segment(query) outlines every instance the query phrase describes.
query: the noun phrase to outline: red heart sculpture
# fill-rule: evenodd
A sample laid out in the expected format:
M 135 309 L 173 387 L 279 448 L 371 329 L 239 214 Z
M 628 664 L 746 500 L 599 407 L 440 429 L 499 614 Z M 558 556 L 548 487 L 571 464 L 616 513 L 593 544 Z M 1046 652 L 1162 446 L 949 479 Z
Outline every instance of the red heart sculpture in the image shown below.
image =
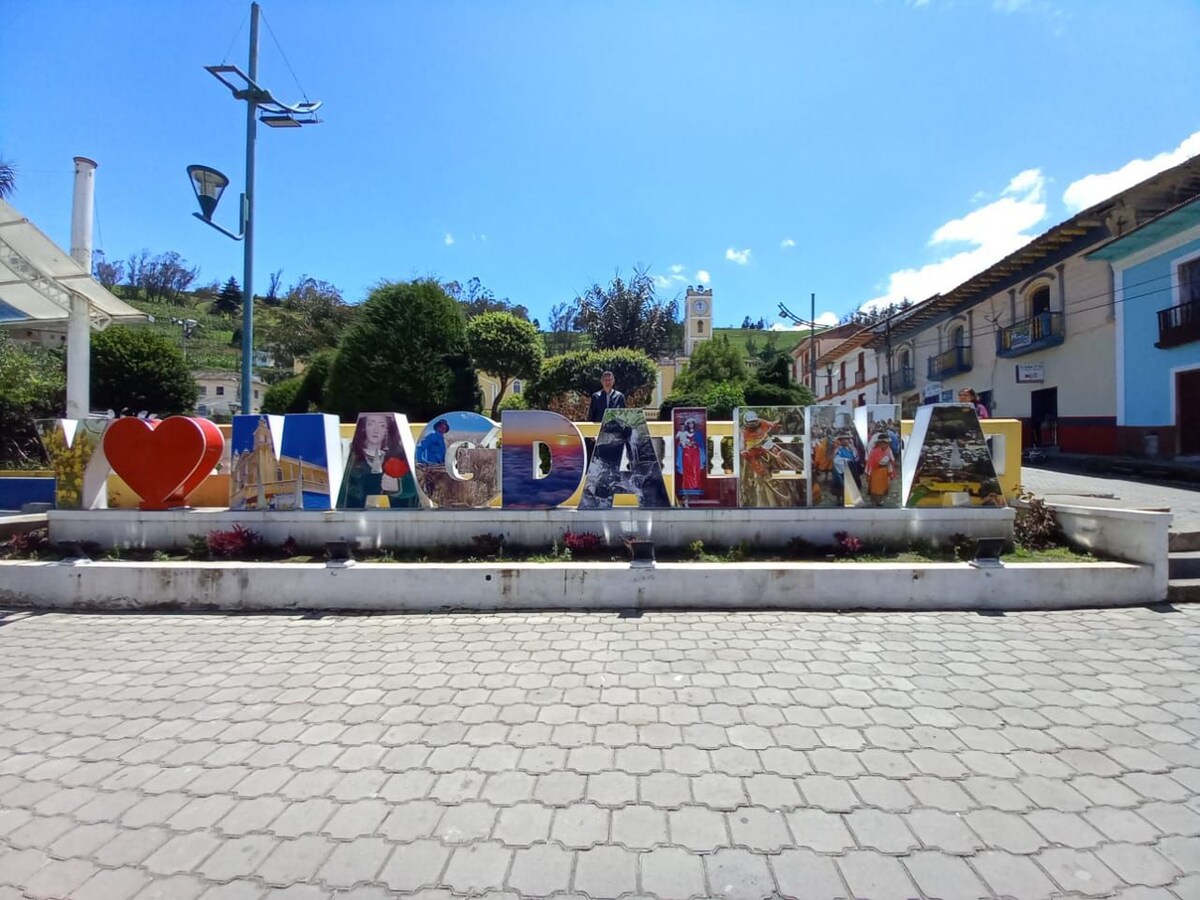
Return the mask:
M 168 506 L 187 506 L 187 497 L 202 484 L 211 473 L 222 454 L 224 445 L 224 438 L 218 427 L 209 420 L 197 417 L 173 417 L 165 421 L 160 428 L 156 429 L 156 433 L 161 434 L 163 429 L 171 426 L 171 422 L 187 422 L 197 424 L 204 433 L 205 443 L 205 453 L 193 473 L 181 483 L 179 489 L 168 498 Z
M 106 458 L 113 469 L 141 499 L 140 508 L 147 510 L 161 510 L 186 505 L 186 496 L 208 475 L 223 449 L 223 438 L 216 426 L 204 419 L 176 416 L 161 422 L 129 417 L 117 419 L 104 432 L 103 445 Z

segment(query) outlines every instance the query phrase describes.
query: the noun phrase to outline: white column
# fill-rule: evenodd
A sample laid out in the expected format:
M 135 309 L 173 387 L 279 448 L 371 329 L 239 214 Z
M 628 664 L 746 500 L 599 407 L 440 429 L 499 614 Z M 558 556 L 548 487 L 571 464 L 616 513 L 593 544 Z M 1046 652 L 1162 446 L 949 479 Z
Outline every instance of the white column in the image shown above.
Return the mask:
M 67 393 L 66 414 L 68 418 L 82 418 L 88 415 L 90 403 L 90 305 L 85 296 L 72 292 L 67 331 Z M 71 232 L 71 255 L 90 276 L 92 269 L 92 238 L 95 162 L 85 157 L 76 157 Z

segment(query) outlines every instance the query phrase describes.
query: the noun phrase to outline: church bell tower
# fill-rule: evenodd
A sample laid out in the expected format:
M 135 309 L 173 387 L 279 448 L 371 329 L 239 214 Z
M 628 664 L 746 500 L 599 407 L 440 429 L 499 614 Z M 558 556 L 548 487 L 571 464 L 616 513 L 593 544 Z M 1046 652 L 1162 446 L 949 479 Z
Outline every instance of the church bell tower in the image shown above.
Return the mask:
M 712 336 L 712 288 L 706 289 L 701 286 L 693 287 L 689 285 L 686 292 L 685 309 L 684 355 L 690 357 L 697 346 L 704 341 L 710 340 Z

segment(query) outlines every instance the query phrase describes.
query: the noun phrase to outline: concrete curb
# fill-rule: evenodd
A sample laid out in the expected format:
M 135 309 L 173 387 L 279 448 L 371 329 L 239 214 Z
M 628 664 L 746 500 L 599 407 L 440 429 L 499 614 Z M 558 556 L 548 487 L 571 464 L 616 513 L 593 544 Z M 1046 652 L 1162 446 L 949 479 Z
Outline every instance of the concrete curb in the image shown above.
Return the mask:
M 60 562 L 0 561 L 0 604 L 56 609 L 242 611 L 303 610 L 406 612 L 537 609 L 558 610 L 614 609 L 983 610 L 1057 609 L 1145 604 L 1167 599 L 1153 566 L 1110 562 L 1083 564 L 1051 563 L 1012 564 L 990 570 L 962 563 L 752 563 L 730 564 L 674 563 L 643 569 L 615 563 L 504 564 L 356 564 L 348 566 L 290 563 Z

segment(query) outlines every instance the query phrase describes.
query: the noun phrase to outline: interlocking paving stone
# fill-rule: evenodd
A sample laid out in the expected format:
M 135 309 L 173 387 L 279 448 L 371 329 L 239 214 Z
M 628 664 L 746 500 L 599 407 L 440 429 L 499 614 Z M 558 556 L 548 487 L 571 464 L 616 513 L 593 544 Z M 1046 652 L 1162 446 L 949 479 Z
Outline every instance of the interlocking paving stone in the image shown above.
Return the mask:
M 618 846 L 602 846 L 579 852 L 576 859 L 573 887 L 577 891 L 584 893 L 593 898 L 616 898 L 626 893 L 631 893 L 637 889 L 637 858 L 634 853 Z
M 1140 609 L 978 616 L 967 614 L 648 613 L 637 619 L 570 613 L 420 616 L 0 616 L 0 900 L 45 893 L 83 897 L 284 898 L 481 895 L 623 897 L 926 895 L 1185 897 L 1200 890 L 1200 608 L 1180 607 L 1170 615 Z
M 542 843 L 516 851 L 507 881 L 508 886 L 522 895 L 539 897 L 569 890 L 574 864 L 573 854 L 556 845 Z

